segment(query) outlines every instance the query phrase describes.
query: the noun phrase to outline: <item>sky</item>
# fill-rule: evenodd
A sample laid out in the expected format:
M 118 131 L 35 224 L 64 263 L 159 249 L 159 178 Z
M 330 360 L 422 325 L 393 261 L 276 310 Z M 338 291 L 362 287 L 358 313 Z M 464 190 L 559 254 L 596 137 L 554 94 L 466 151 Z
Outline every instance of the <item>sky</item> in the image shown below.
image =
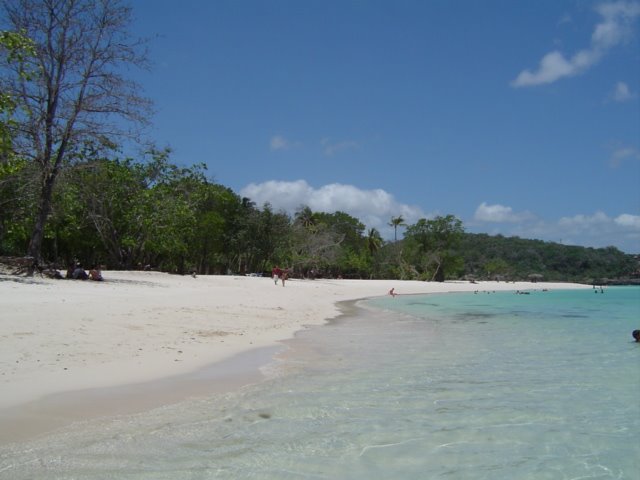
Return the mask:
M 614 246 L 628 253 L 640 253 L 640 0 L 610 1 L 562 0 L 304 0 L 133 0 L 132 34 L 147 38 L 152 70 L 132 73 L 156 107 L 147 136 L 159 147 L 172 147 L 172 161 L 183 166 L 205 163 L 211 179 L 254 201 L 292 214 L 305 204 L 315 211 L 345 211 L 392 240 L 391 217 L 402 216 L 408 224 L 438 215 L 456 215 L 469 232 L 516 236 L 590 247 Z

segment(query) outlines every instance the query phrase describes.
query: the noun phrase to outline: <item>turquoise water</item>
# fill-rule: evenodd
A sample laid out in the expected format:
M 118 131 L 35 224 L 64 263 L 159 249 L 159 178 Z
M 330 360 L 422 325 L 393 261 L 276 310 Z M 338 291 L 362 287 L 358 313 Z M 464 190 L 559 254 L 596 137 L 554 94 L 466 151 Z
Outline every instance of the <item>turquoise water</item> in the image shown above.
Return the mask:
M 365 302 L 338 321 L 302 332 L 272 367 L 270 380 L 236 392 L 158 409 L 144 414 L 84 423 L 25 444 L 0 449 L 0 479 L 50 478 L 55 479 L 239 479 L 639 479 L 640 475 L 640 345 L 633 342 L 630 331 L 640 327 L 640 288 L 614 287 L 602 294 L 587 290 L 532 292 L 528 295 L 492 293 L 386 297 Z

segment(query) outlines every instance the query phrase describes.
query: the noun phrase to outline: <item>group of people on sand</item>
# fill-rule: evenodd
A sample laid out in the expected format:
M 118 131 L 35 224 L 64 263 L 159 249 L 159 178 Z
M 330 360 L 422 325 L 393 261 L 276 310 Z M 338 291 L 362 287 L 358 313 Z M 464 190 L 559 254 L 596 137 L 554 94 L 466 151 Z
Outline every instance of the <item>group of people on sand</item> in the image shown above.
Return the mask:
M 285 286 L 285 282 L 288 278 L 289 270 L 288 268 L 282 269 L 278 266 L 276 265 L 272 270 L 272 278 L 276 286 L 278 284 L 278 280 L 280 280 L 283 287 Z
M 101 272 L 99 268 L 95 266 L 90 269 L 88 273 L 84 269 L 81 264 L 77 263 L 70 265 L 67 271 L 66 276 L 67 279 L 84 280 L 102 281 L 103 277 Z

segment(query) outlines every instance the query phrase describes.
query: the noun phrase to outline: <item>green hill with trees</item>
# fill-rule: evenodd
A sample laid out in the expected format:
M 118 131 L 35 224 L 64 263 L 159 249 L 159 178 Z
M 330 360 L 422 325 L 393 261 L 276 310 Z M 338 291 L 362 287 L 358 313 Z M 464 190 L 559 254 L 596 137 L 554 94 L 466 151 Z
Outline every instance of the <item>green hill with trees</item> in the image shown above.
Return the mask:
M 484 234 L 465 234 L 459 253 L 464 259 L 465 275 L 474 275 L 480 278 L 503 279 L 516 279 L 541 278 L 548 281 L 573 281 L 598 284 L 609 283 L 615 280 L 625 280 L 629 282 L 640 280 L 639 256 L 626 254 L 614 247 L 600 248 L 589 248 L 515 237 L 492 236 Z

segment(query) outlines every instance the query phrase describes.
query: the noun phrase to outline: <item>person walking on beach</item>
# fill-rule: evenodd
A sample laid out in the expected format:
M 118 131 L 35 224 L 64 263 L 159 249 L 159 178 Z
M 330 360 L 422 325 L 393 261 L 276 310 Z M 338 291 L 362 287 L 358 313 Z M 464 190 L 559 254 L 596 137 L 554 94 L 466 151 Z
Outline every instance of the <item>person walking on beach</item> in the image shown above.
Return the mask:
M 274 281 L 274 284 L 277 285 L 279 277 L 280 278 L 282 274 L 282 273 L 281 269 L 276 265 L 272 270 L 272 277 Z M 283 281 L 283 285 L 284 287 L 284 283 Z
M 285 285 L 285 281 L 288 277 L 288 268 L 284 269 L 286 270 L 281 270 L 280 273 L 280 278 L 283 288 Z

